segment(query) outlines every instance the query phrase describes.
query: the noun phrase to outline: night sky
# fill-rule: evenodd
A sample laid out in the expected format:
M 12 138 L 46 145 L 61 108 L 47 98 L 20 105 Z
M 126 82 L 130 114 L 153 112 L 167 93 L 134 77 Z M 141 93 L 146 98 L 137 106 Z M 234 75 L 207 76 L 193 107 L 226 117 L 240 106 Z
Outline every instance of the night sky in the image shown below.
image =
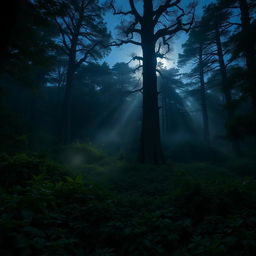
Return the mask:
M 111 52 L 104 60 L 111 66 L 118 62 L 128 62 L 131 58 L 132 53 L 140 54 L 140 47 L 133 45 L 126 45 L 119 47 L 113 47 Z M 169 55 L 167 60 L 164 61 L 164 65 L 169 68 L 171 67 L 175 67 L 177 63 L 176 64 L 178 53 L 182 52 L 181 46 L 185 41 L 187 37 L 185 32 L 179 32 L 173 40 L 172 44 L 173 50 Z M 122 16 L 114 16 L 110 11 L 106 16 L 106 21 L 108 25 L 109 29 L 114 37 L 116 37 L 115 28 L 120 22 Z M 210 3 L 215 1 L 213 0 L 198 0 L 197 15 L 201 15 L 202 7 Z M 128 0 L 117 0 L 117 5 L 124 9 L 128 9 L 129 5 Z M 187 4 L 191 2 L 190 0 L 183 0 L 182 3 Z

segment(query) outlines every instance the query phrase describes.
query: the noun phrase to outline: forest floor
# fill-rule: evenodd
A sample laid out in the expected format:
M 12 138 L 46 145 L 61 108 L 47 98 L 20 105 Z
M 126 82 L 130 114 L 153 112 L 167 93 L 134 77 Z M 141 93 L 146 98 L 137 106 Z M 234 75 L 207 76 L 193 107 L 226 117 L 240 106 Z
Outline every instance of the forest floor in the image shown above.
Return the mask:
M 163 166 L 141 165 L 110 157 L 90 146 L 79 145 L 79 149 L 64 150 L 61 154 L 54 154 L 55 162 L 39 154 L 22 153 L 10 156 L 1 154 L 0 207 L 0 255 L 103 255 L 107 256 L 122 255 L 132 256 L 137 255 L 209 255 L 256 256 L 256 174 L 254 159 L 236 159 L 230 158 L 220 162 L 195 162 L 185 163 L 171 162 Z

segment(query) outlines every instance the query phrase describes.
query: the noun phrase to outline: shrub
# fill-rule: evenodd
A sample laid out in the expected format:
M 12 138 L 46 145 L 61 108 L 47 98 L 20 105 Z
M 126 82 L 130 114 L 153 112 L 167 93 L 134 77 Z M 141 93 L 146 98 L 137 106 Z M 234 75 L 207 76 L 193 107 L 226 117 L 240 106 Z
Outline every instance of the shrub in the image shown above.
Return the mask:
M 73 167 L 80 167 L 86 164 L 89 164 L 98 163 L 104 160 L 106 156 L 105 155 L 104 153 L 89 143 L 85 144 L 75 143 L 70 145 L 60 148 L 57 153 L 57 158 L 63 163 L 69 165 Z
M 229 169 L 232 173 L 237 174 L 244 177 L 245 176 L 249 176 L 256 177 L 256 161 L 252 159 L 241 158 L 239 159 L 233 159 L 226 164 L 227 169 Z
M 170 151 L 169 154 L 171 160 L 179 162 L 183 162 L 187 163 L 194 162 L 212 162 L 212 163 L 225 161 L 226 158 L 224 154 L 214 148 L 209 146 L 202 143 L 188 142 L 184 143 L 179 144 Z
M 49 178 L 53 179 L 58 179 L 68 173 L 67 170 L 48 160 L 46 158 L 36 154 L 32 154 L 28 155 L 24 153 L 12 156 L 9 156 L 3 153 L 0 157 L 0 186 L 7 188 L 13 187 L 18 185 L 23 186 L 35 176 L 40 175 L 44 175 Z

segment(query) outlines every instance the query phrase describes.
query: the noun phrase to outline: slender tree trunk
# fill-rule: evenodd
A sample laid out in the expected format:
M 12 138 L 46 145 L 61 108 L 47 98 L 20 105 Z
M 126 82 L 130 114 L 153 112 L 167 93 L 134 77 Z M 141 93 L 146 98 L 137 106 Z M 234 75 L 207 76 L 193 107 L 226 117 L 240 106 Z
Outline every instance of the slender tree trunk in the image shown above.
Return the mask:
M 206 92 L 204 76 L 204 70 L 203 57 L 203 53 L 202 46 L 200 43 L 199 50 L 199 60 L 200 78 L 200 85 L 201 97 L 201 101 L 202 115 L 203 121 L 204 139 L 205 141 L 209 146 L 210 142 L 209 123 L 208 113 L 206 97 Z
M 232 98 L 230 89 L 227 83 L 227 73 L 224 57 L 222 46 L 220 33 L 218 24 L 217 26 L 216 24 L 215 33 L 215 38 L 217 47 L 219 66 L 220 66 L 220 70 L 222 81 L 222 87 L 225 99 L 226 105 L 227 103 L 228 112 L 230 116 L 233 116 L 233 109 L 231 108 L 232 104 Z
M 226 65 L 225 64 L 224 57 L 221 40 L 219 26 L 216 22 L 215 33 L 215 38 L 217 47 L 218 57 L 222 82 L 222 87 L 224 95 L 226 106 L 227 107 L 228 123 L 231 123 L 234 118 L 234 110 L 232 102 L 232 97 L 230 88 L 228 84 Z M 236 155 L 241 155 L 241 151 L 240 144 L 237 138 L 234 137 L 234 135 L 237 135 L 237 130 L 234 126 L 232 131 L 233 135 L 231 139 L 232 147 L 233 150 Z
M 152 18 L 152 12 L 153 10 L 152 1 L 146 1 L 144 7 L 144 20 L 145 24 L 142 36 L 143 66 L 143 113 L 142 122 L 141 141 L 139 159 L 141 163 L 162 164 L 165 162 L 161 144 L 160 131 L 159 107 L 158 104 L 157 78 L 156 73 L 156 62 L 155 49 L 154 28 Z
M 72 85 L 75 73 L 75 63 L 74 59 L 70 60 L 69 61 L 68 67 L 67 69 L 66 80 L 64 96 L 63 107 L 63 111 L 62 116 L 63 114 L 62 131 L 63 131 L 62 138 L 62 142 L 65 144 L 67 144 L 71 142 L 71 120 L 72 100 Z
M 162 139 L 164 140 L 165 137 L 167 133 L 167 117 L 168 119 L 167 115 L 168 111 L 167 110 L 167 101 L 165 91 L 162 86 L 161 96 L 162 101 L 161 106 L 162 104 L 161 108 L 162 106 L 161 110 L 162 114 Z
M 256 69 L 255 64 L 255 54 L 254 43 L 255 43 L 251 38 L 251 36 L 256 32 L 252 30 L 248 4 L 247 0 L 239 0 L 239 5 L 241 13 L 242 32 L 244 51 L 247 69 L 248 71 L 248 79 L 251 96 L 254 107 L 256 108 L 256 80 L 255 76 Z

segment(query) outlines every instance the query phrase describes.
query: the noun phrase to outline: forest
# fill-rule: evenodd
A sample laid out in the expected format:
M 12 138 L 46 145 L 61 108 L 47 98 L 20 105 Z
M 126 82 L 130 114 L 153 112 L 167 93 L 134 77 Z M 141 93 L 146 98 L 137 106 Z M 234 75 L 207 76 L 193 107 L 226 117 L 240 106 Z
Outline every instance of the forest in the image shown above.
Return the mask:
M 4 256 L 240 256 L 256 256 L 256 0 L 10 0 L 2 3 L 0 21 L 2 29 L 0 43 L 0 254 Z

